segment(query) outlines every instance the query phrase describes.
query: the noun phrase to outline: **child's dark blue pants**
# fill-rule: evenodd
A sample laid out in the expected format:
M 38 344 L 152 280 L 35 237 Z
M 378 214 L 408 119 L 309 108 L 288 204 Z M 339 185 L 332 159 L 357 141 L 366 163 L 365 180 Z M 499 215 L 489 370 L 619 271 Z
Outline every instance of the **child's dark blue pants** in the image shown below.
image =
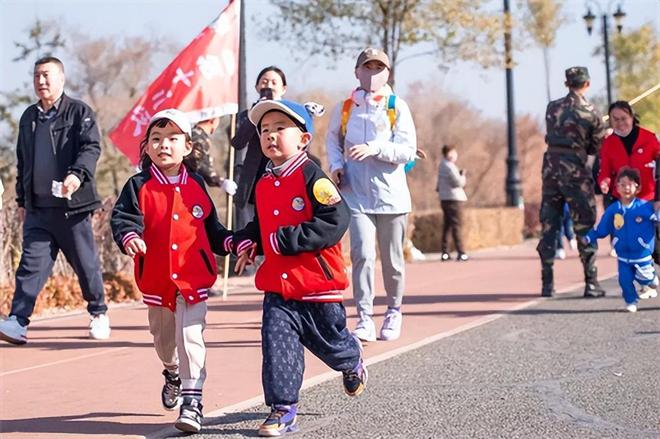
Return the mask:
M 280 294 L 273 293 L 264 294 L 262 326 L 262 381 L 266 405 L 297 403 L 303 379 L 304 365 L 304 346 L 331 368 L 337 371 L 349 371 L 356 367 L 360 358 L 360 343 L 354 338 L 346 327 L 346 316 L 343 304 L 335 302 L 331 303 L 305 302 L 290 300 L 285 301 Z

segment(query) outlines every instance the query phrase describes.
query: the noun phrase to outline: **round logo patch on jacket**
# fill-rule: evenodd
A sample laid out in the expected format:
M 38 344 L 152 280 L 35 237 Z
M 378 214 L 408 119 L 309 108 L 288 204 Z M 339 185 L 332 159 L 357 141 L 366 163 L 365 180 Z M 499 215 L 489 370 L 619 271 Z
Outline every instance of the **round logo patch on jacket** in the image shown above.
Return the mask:
M 202 218 L 204 214 L 203 208 L 199 205 L 194 205 L 192 209 L 192 216 L 198 219 Z
M 293 197 L 291 204 L 292 208 L 296 211 L 301 211 L 304 209 L 305 205 L 304 199 L 301 197 L 295 197 L 294 199 Z
M 341 197 L 336 187 L 329 179 L 325 178 L 321 178 L 314 183 L 313 188 L 313 194 L 318 202 L 324 205 L 333 205 L 338 203 L 341 201 Z
M 624 217 L 620 213 L 616 213 L 614 216 L 613 222 L 615 229 L 619 230 L 620 229 L 624 226 Z

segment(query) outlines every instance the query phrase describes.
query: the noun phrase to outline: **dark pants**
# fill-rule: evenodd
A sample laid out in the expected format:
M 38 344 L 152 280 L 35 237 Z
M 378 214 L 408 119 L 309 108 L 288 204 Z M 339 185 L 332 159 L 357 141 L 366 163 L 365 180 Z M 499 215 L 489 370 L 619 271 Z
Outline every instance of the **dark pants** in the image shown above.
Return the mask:
M 27 325 L 34 308 L 37 297 L 50 275 L 59 251 L 62 251 L 78 277 L 83 296 L 88 303 L 87 309 L 90 314 L 95 315 L 107 312 L 105 301 L 102 277 L 98 254 L 92 230 L 91 214 L 80 214 L 65 218 L 65 209 L 55 208 L 37 208 L 27 212 L 23 229 L 23 251 L 16 275 L 16 287 L 10 314 L 16 316 L 19 323 Z
M 446 253 L 448 252 L 448 241 L 449 233 L 451 232 L 454 242 L 455 247 L 458 253 L 464 253 L 464 249 L 462 241 L 462 231 L 463 211 L 462 207 L 465 202 L 453 200 L 441 200 L 441 206 L 443 213 L 443 228 L 441 238 L 441 252 Z
M 360 358 L 359 342 L 352 336 L 346 327 L 345 309 L 342 303 L 319 303 L 284 300 L 281 295 L 274 293 L 266 293 L 263 300 L 262 337 L 262 381 L 266 405 L 298 403 L 304 370 L 304 346 L 308 349 L 328 366 L 337 371 L 349 371 L 356 367 Z
M 594 192 L 594 183 L 591 175 L 580 158 L 574 155 L 560 155 L 547 152 L 544 156 L 542 175 L 542 198 L 540 214 L 540 220 L 542 224 L 542 236 L 537 248 L 543 267 L 552 270 L 556 249 L 556 242 L 563 216 L 564 204 L 568 202 L 575 233 L 578 237 L 583 237 L 593 228 L 596 218 L 596 208 Z M 596 269 L 595 265 L 596 249 L 595 245 L 586 245 L 578 238 L 578 248 L 586 280 L 591 281 L 596 279 Z

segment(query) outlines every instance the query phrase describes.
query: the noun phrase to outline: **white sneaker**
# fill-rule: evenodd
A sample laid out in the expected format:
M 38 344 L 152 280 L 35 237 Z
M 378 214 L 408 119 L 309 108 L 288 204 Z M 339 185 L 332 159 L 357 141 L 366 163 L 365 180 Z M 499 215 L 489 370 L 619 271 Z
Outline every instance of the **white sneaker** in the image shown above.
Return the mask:
M 0 339 L 1 339 L 13 344 L 20 345 L 27 343 L 27 326 L 22 326 L 17 320 L 16 316 L 9 316 L 8 318 L 0 322 Z
M 645 285 L 640 288 L 638 295 L 639 299 L 647 299 L 654 298 L 658 296 L 658 294 L 657 290 L 650 285 Z
M 367 342 L 376 341 L 376 335 L 375 324 L 370 316 L 365 315 L 361 316 L 355 329 L 352 334 L 359 339 Z
M 413 245 L 410 250 L 412 261 L 422 261 L 426 260 L 426 256 L 418 249 Z
M 389 341 L 398 339 L 400 337 L 402 322 L 402 315 L 400 311 L 393 309 L 389 309 L 386 313 L 382 328 L 381 327 L 380 337 L 382 340 Z
M 574 239 L 569 240 L 569 245 L 571 249 L 571 250 L 576 251 L 578 248 L 578 246 L 576 238 L 572 238 Z
M 556 259 L 560 259 L 562 260 L 566 259 L 566 253 L 564 249 L 563 248 L 559 248 L 556 250 L 555 257 Z
M 91 316 L 90 326 L 89 334 L 90 338 L 98 340 L 104 340 L 109 338 L 111 331 L 109 323 L 109 319 L 106 314 L 100 314 L 95 316 Z
M 637 305 L 635 304 L 627 304 L 625 308 L 627 312 L 633 313 L 637 312 Z

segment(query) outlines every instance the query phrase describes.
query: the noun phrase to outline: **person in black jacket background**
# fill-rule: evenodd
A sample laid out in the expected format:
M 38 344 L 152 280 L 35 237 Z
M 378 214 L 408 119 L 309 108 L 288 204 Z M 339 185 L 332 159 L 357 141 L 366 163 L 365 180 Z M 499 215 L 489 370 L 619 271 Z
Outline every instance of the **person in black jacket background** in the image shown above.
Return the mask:
M 93 110 L 83 102 L 64 95 L 65 78 L 63 64 L 58 58 L 48 56 L 37 60 L 34 67 L 33 86 L 40 101 L 29 106 L 20 118 L 17 146 L 17 170 L 16 189 L 20 220 L 23 221 L 23 251 L 16 275 L 16 286 L 9 318 L 0 323 L 0 338 L 15 344 L 27 343 L 27 328 L 37 297 L 51 272 L 58 253 L 62 251 L 78 276 L 83 296 L 88 304 L 87 309 L 91 317 L 89 336 L 95 339 L 108 339 L 110 334 L 99 258 L 92 230 L 91 213 L 102 205 L 95 186 L 95 174 L 97 161 L 100 155 L 100 136 Z

